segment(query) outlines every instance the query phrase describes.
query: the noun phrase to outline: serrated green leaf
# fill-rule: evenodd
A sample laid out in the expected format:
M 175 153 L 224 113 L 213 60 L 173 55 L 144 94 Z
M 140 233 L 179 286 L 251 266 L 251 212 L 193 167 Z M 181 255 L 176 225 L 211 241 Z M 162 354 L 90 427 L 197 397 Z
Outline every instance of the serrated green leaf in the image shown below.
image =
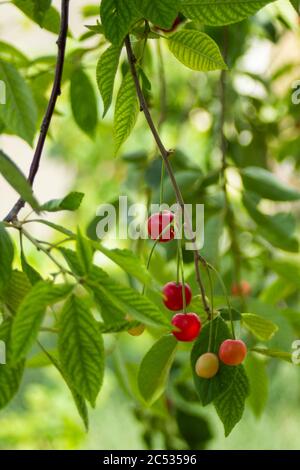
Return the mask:
M 199 337 L 194 344 L 191 354 L 191 364 L 195 387 L 203 405 L 206 406 L 223 393 L 230 385 L 235 373 L 235 367 L 227 366 L 221 362 L 220 363 L 219 370 L 216 376 L 210 379 L 200 378 L 195 371 L 195 366 L 197 361 L 200 356 L 208 351 L 210 328 L 210 324 L 206 324 L 203 328 Z M 212 329 L 213 341 L 211 346 L 211 352 L 218 354 L 219 348 L 223 341 L 231 337 L 229 330 L 224 320 L 218 317 L 213 320 Z
M 84 275 L 84 271 L 82 266 L 77 255 L 77 253 L 70 249 L 62 247 L 60 247 L 59 250 L 61 252 L 69 266 L 72 272 L 79 276 L 83 276 Z
M 39 26 L 53 33 L 58 34 L 60 26 L 60 15 L 57 10 L 53 6 L 47 9 L 41 17 L 40 8 L 37 8 L 41 0 L 13 0 L 13 4 L 23 12 L 27 16 L 32 20 L 39 24 Z M 43 2 L 47 0 L 42 0 Z
M 225 435 L 227 437 L 235 426 L 241 419 L 244 411 L 245 401 L 249 393 L 249 382 L 243 366 L 241 365 L 233 368 L 234 372 L 230 385 L 224 393 L 214 400 L 214 404 L 219 417 L 224 425 Z
M 14 269 L 4 292 L 3 293 L 3 303 L 7 306 L 11 313 L 15 313 L 23 299 L 27 295 L 31 288 L 31 285 L 29 281 L 27 276 L 22 272 Z
M 135 253 L 129 250 L 125 249 L 109 249 L 105 247 L 101 244 L 96 242 L 97 243 L 92 243 L 94 247 L 118 265 L 126 272 L 137 279 L 142 283 L 150 287 L 153 281 L 151 275 L 142 261 Z
M 63 373 L 77 391 L 84 397 L 94 406 L 97 397 L 102 384 L 104 371 L 104 350 L 103 341 L 96 321 L 89 310 L 89 306 L 85 304 L 85 300 L 72 295 L 66 302 L 62 310 L 60 318 L 60 330 L 58 344 L 60 362 Z
M 172 334 L 167 336 L 164 336 L 157 341 L 146 354 L 141 363 L 138 374 L 138 384 L 141 395 L 147 404 L 150 405 L 154 403 L 161 395 L 165 389 L 169 373 L 175 354 L 178 343 Z
M 54 304 L 62 299 L 69 293 L 72 286 L 64 285 L 54 285 L 48 282 L 40 281 L 32 287 L 32 288 L 24 298 L 20 304 L 14 318 L 11 333 L 12 355 L 12 362 L 16 362 L 25 357 L 37 336 L 44 316 L 46 311 L 47 306 Z
M 104 33 L 107 39 L 112 43 L 116 45 L 120 45 L 133 26 L 141 17 L 141 15 L 136 8 L 136 0 L 119 0 L 101 0 L 100 13 L 102 25 L 104 29 Z
M 51 353 L 43 348 L 42 349 L 43 353 L 59 372 L 67 385 L 72 395 L 75 404 L 79 414 L 87 431 L 89 427 L 89 421 L 87 405 L 85 400 L 83 396 L 79 393 L 77 391 L 73 386 L 65 375 L 59 362 L 59 358 L 55 354 Z
M 31 187 L 26 178 L 23 174 L 15 164 L 4 152 L 0 150 L 0 172 L 9 184 L 14 188 L 24 201 L 28 202 L 31 206 L 31 207 L 37 211 L 39 210 L 39 205 L 35 198 Z
M 182 0 L 180 8 L 181 12 L 187 17 L 198 21 L 204 24 L 214 26 L 219 26 L 238 22 L 252 15 L 269 3 L 273 0 Z
M 130 135 L 135 125 L 138 116 L 139 106 L 134 82 L 130 70 L 123 79 L 121 86 L 119 90 L 116 102 L 114 120 L 115 148 L 115 153 L 117 153 L 121 146 Z
M 267 402 L 268 396 L 268 377 L 266 369 L 266 362 L 260 359 L 252 354 L 248 354 L 245 363 L 245 367 L 247 375 L 249 380 L 250 388 L 250 394 L 248 398 L 248 401 L 255 416 L 259 418 L 262 414 L 265 408 Z
M 293 234 L 296 228 L 295 219 L 291 213 L 278 213 L 272 216 L 265 214 L 257 209 L 256 203 L 251 193 L 244 193 L 243 198 L 243 203 L 249 214 L 257 225 L 257 231 L 268 241 L 274 246 L 286 251 L 294 252 L 298 252 L 299 246 L 298 240 Z
M 98 121 L 98 115 L 96 95 L 92 84 L 88 75 L 84 72 L 82 68 L 76 68 L 71 76 L 70 87 L 70 96 L 73 115 L 76 123 L 82 131 L 89 135 L 93 135 L 95 131 Z
M 84 194 L 80 192 L 72 192 L 63 198 L 59 199 L 55 199 L 48 201 L 40 206 L 40 211 L 55 212 L 65 210 L 69 211 L 73 211 L 77 210 L 80 206 L 84 196 Z
M 25 273 L 29 280 L 32 285 L 33 285 L 42 280 L 42 278 L 40 274 L 28 263 L 24 253 L 22 249 L 21 254 L 21 263 L 23 272 Z
M 5 83 L 6 95 L 6 104 L 0 107 L 0 118 L 3 122 L 8 130 L 22 138 L 31 145 L 35 134 L 37 121 L 37 109 L 31 90 L 15 66 L 0 59 L 0 79 Z
M 255 336 L 262 341 L 267 341 L 271 339 L 278 330 L 278 326 L 268 319 L 262 317 L 258 315 L 250 313 L 242 313 L 242 317 L 243 325 Z
M 4 226 L 3 222 L 0 222 L 0 293 L 4 289 L 10 279 L 12 272 L 12 265 L 14 257 L 14 247 L 10 237 Z
M 233 322 L 234 321 L 240 321 L 242 318 L 241 313 L 235 309 L 233 308 L 229 309 L 228 307 L 224 307 L 219 309 L 218 310 L 222 318 L 226 321 L 230 321 L 232 317 Z
M 24 370 L 24 361 L 22 361 L 17 364 L 13 365 L 9 364 L 0 365 L 0 409 L 4 408 L 12 399 L 16 394 L 18 390 L 23 376 Z
M 169 46 L 170 50 L 179 61 L 192 70 L 200 71 L 225 70 L 227 67 L 222 57 L 219 49 L 216 43 L 206 34 L 200 31 L 186 30 L 182 30 L 172 35 L 169 40 Z
M 107 112 L 110 107 L 112 100 L 114 87 L 115 77 L 117 72 L 121 50 L 119 46 L 112 45 L 102 54 L 97 64 L 96 73 L 96 77 L 98 86 L 104 105 L 103 118 Z
M 105 273 L 101 268 L 94 266 L 87 281 L 88 285 L 93 292 L 96 300 L 101 305 L 109 304 L 112 312 L 115 308 L 117 312 L 123 312 L 123 318 L 127 315 L 131 316 L 142 323 L 154 326 L 166 327 L 170 328 L 169 320 L 158 308 L 155 304 L 150 301 L 149 299 L 130 287 L 118 284 Z
M 278 180 L 273 174 L 266 170 L 262 168 L 258 167 L 247 167 L 241 171 L 243 182 L 246 189 L 254 192 L 263 198 L 264 198 L 276 201 L 295 201 L 300 199 L 300 192 L 295 189 L 290 188 L 285 185 Z
M 102 322 L 98 322 L 98 326 L 101 333 L 104 334 L 117 333 L 127 331 L 133 328 L 140 326 L 140 322 L 135 321 L 121 320 L 123 321 L 118 321 L 108 324 Z
M 150 21 L 156 26 L 167 29 L 171 28 L 174 21 L 179 11 L 179 0 L 136 0 L 136 4 L 139 11 L 141 12 L 143 17 Z
M 264 356 L 272 358 L 279 359 L 286 361 L 290 363 L 292 362 L 292 354 L 289 352 L 273 349 L 264 348 L 260 348 L 256 347 L 251 349 L 252 352 L 255 352 Z
M 93 260 L 93 251 L 89 240 L 83 237 L 79 229 L 78 229 L 77 233 L 76 244 L 76 251 L 78 258 L 80 264 L 83 272 L 87 275 L 91 269 Z

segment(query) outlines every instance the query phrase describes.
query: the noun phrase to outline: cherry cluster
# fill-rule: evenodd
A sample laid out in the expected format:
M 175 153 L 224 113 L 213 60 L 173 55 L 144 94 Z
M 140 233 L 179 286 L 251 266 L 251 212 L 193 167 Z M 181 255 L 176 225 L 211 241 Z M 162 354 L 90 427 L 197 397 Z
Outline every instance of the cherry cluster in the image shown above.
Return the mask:
M 186 312 L 186 308 L 190 305 L 192 298 L 192 291 L 189 284 L 179 282 L 168 282 L 163 288 L 164 305 L 171 311 L 178 312 L 173 317 L 171 322 L 175 329 L 172 333 L 178 341 L 187 342 L 193 341 L 199 336 L 202 326 L 199 316 L 193 312 Z M 241 364 L 245 358 L 247 353 L 247 348 L 245 344 L 242 340 L 232 339 L 227 339 L 221 343 L 219 350 L 217 355 L 211 352 L 207 352 L 199 357 L 196 363 L 195 369 L 196 373 L 199 377 L 208 379 L 213 377 L 217 374 L 220 365 L 219 361 L 228 366 L 235 366 Z M 163 243 L 174 239 L 175 234 L 173 222 L 174 222 L 174 213 L 167 211 L 153 214 L 148 220 L 148 233 L 151 239 Z M 233 295 L 245 294 L 249 293 L 247 286 L 235 286 L 233 290 Z

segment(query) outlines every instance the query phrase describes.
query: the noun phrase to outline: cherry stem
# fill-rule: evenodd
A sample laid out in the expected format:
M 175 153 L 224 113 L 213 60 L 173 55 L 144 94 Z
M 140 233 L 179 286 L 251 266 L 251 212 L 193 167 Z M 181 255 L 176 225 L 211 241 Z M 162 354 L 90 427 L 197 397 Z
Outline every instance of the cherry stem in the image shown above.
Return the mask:
M 207 269 L 207 274 L 209 282 L 210 289 L 211 305 L 211 313 L 210 324 L 209 335 L 208 352 L 211 352 L 212 346 L 213 330 L 214 310 L 214 298 L 213 285 L 211 275 L 209 269 Z
M 229 312 L 229 316 L 230 320 L 231 328 L 233 339 L 236 339 L 232 314 L 232 309 L 230 301 L 228 296 L 226 287 L 220 274 L 210 263 L 207 263 L 207 267 L 208 269 L 212 269 L 216 275 L 221 285 L 224 295 L 225 296 Z
M 182 290 L 183 306 L 183 310 L 186 315 L 186 300 L 185 285 L 184 266 L 183 261 L 182 248 L 181 241 L 182 240 L 178 239 L 178 255 L 179 263 L 181 274 Z

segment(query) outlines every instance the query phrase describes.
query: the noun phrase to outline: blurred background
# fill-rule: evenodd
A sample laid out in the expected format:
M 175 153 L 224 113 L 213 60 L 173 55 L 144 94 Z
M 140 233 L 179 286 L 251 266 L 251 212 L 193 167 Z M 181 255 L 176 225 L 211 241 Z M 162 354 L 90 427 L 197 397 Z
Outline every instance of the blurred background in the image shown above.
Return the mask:
M 133 338 L 124 333 L 107 341 L 108 367 L 96 409 L 91 411 L 91 425 L 88 435 L 84 430 L 65 385 L 52 367 L 37 367 L 34 359 L 17 396 L 9 406 L 0 412 L 0 449 L 180 449 L 193 448 L 222 449 L 300 449 L 300 369 L 286 362 L 262 361 L 264 373 L 257 391 L 258 401 L 248 405 L 243 419 L 228 438 L 224 439 L 222 426 L 210 408 L 200 408 L 188 379 L 180 381 L 189 360 L 185 350 L 179 355 L 167 397 L 168 407 L 163 407 L 160 401 L 150 410 L 144 409 L 134 397 L 135 371 L 142 357 L 153 342 L 153 332 L 147 332 L 141 337 Z M 244 252 L 243 276 L 252 286 L 251 308 L 279 322 L 283 332 L 274 338 L 273 345 L 289 351 L 293 340 L 300 338 L 299 284 L 284 273 L 271 273 L 264 262 L 275 249 L 286 259 L 300 260 L 298 253 L 283 253 L 280 246 L 273 248 L 256 238 L 257 229 L 249 219 L 241 202 L 241 179 L 235 167 L 258 166 L 267 167 L 283 182 L 300 190 L 299 166 L 300 158 L 300 105 L 292 102 L 295 83 L 300 77 L 300 39 L 298 15 L 287 0 L 282 0 L 269 5 L 252 18 L 229 28 L 227 63 L 230 69 L 227 75 L 227 112 L 224 130 L 228 141 L 230 197 L 234 205 L 240 229 L 239 236 Z M 122 149 L 118 158 L 114 158 L 113 125 L 113 109 L 102 119 L 103 106 L 97 89 L 95 71 L 97 61 L 104 46 L 98 35 L 87 35 L 86 25 L 95 25 L 99 1 L 73 0 L 71 4 L 70 28 L 72 33 L 69 41 L 62 96 L 59 101 L 39 173 L 36 179 L 35 191 L 39 201 L 62 197 L 71 189 L 86 193 L 80 211 L 74 215 L 50 215 L 50 219 L 72 229 L 78 224 L 88 227 L 89 236 L 95 236 L 94 221 L 98 205 L 107 202 L 117 203 L 119 194 L 127 194 L 132 201 L 147 202 L 150 193 L 153 201 L 157 197 L 160 163 L 150 135 L 141 116 L 133 133 Z M 222 198 L 217 185 L 220 166 L 220 73 L 194 73 L 179 64 L 168 52 L 167 46 L 162 42 L 160 51 L 151 43 L 145 68 L 153 86 L 148 97 L 156 120 L 162 119 L 161 134 L 168 147 L 177 149 L 172 161 L 187 202 L 204 202 L 206 214 L 206 240 L 204 250 L 207 258 L 218 265 L 229 287 L 232 280 L 232 263 L 226 230 L 222 231 Z M 30 65 L 23 66 L 22 73 L 32 87 L 40 121 L 52 79 L 56 50 L 56 36 L 35 24 L 10 2 L 0 2 L 0 41 L 12 44 L 29 59 Z M 83 66 L 92 83 L 97 101 L 99 121 L 92 139 L 76 125 L 69 100 L 69 77 L 78 62 Z M 27 174 L 32 156 L 33 149 L 18 137 L 1 134 L 0 146 Z M 163 248 L 157 253 L 152 266 L 153 273 L 161 283 L 171 278 L 175 272 L 172 248 Z M 262 208 L 271 215 L 281 210 L 294 215 L 296 237 L 299 236 L 299 204 L 264 202 Z M 16 193 L 0 178 L 0 212 L 2 218 L 16 201 Z M 52 269 L 47 260 L 28 247 L 28 258 L 46 274 Z M 32 225 L 32 231 L 38 238 L 54 238 L 53 231 Z M 207 32 L 223 47 L 223 33 L 221 29 L 207 28 Z M 157 59 L 162 53 L 166 80 L 166 94 L 161 96 L 161 61 Z M 100 255 L 97 261 L 123 280 L 122 275 Z M 166 202 L 172 202 L 173 195 L 166 181 Z M 186 262 L 188 277 L 192 270 L 188 256 Z M 106 245 L 117 246 L 108 236 Z M 291 312 L 284 316 L 279 309 Z M 52 3 L 59 8 L 59 0 Z

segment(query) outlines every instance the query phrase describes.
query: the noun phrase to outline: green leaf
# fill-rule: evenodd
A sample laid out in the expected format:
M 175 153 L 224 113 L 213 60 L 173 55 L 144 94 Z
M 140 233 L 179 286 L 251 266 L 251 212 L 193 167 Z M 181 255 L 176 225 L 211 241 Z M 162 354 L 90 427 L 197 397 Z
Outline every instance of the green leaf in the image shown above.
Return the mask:
M 32 287 L 32 288 L 24 298 L 20 304 L 13 321 L 11 336 L 12 352 L 12 361 L 17 362 L 21 358 L 25 357 L 37 336 L 44 316 L 46 311 L 47 306 L 51 305 L 58 302 L 68 294 L 72 286 L 64 285 L 54 285 L 48 282 L 40 281 Z
M 3 61 L 11 62 L 18 65 L 19 66 L 23 66 L 28 65 L 29 61 L 29 60 L 21 51 L 11 44 L 8 43 L 3 41 L 0 41 L 0 59 L 5 60 Z
M 191 354 L 191 364 L 195 387 L 203 405 L 206 406 L 222 394 L 230 385 L 235 373 L 235 367 L 227 366 L 221 362 L 220 363 L 219 371 L 215 377 L 208 379 L 200 378 L 195 371 L 195 366 L 197 361 L 200 356 L 208 351 L 210 331 L 210 323 L 204 326 L 199 337 L 194 344 Z M 212 337 L 213 339 L 211 347 L 211 352 L 218 354 L 219 348 L 223 341 L 231 337 L 229 330 L 224 320 L 218 317 L 213 320 L 212 327 Z
M 149 300 L 149 299 L 130 287 L 118 284 L 105 273 L 101 268 L 94 266 L 87 282 L 88 285 L 93 292 L 95 297 L 95 301 L 101 306 L 104 302 L 104 308 L 108 303 L 111 307 L 112 311 L 115 309 L 119 312 L 123 312 L 123 317 L 129 315 L 141 322 L 151 326 L 170 327 L 169 321 L 156 305 Z
M 251 217 L 257 225 L 257 231 L 268 241 L 274 246 L 287 251 L 298 252 L 299 247 L 298 240 L 292 235 L 295 230 L 295 220 L 291 213 L 277 213 L 274 217 L 263 213 L 258 210 L 254 199 L 252 193 L 244 193 L 243 198 L 243 204 Z
M 143 398 L 148 405 L 153 404 L 161 395 L 164 391 L 167 381 L 170 369 L 173 362 L 178 343 L 172 334 L 167 336 L 164 336 L 157 341 L 146 354 L 141 363 L 138 373 L 138 382 L 139 390 Z
M 60 318 L 60 330 L 58 344 L 60 363 L 62 367 L 63 373 L 77 391 L 84 397 L 94 406 L 94 405 L 102 384 L 104 371 L 104 350 L 103 341 L 96 321 L 93 317 L 84 299 L 72 295 L 66 302 L 62 310 Z
M 31 285 L 29 281 L 27 276 L 22 272 L 14 269 L 5 290 L 3 292 L 3 301 L 6 306 L 10 311 L 10 313 L 15 313 L 23 299 L 27 295 L 31 288 Z
M 91 136 L 94 134 L 98 121 L 98 117 L 97 102 L 94 88 L 87 74 L 83 70 L 82 68 L 76 68 L 71 77 L 70 88 L 70 96 L 73 115 L 76 123 L 82 131 Z
M 75 405 L 87 431 L 89 427 L 89 421 L 87 405 L 85 400 L 82 395 L 81 396 L 73 386 L 65 375 L 59 362 L 59 359 L 53 354 L 46 350 L 42 346 L 42 350 L 44 354 L 51 362 L 54 366 L 59 372 L 66 383 L 71 393 L 74 400 Z
M 180 11 L 186 16 L 191 19 L 196 20 L 204 24 L 214 26 L 219 26 L 238 22 L 254 14 L 260 9 L 272 1 L 273 0 L 182 0 L 180 7 Z
M 252 352 L 255 352 L 264 356 L 272 358 L 279 359 L 286 361 L 290 363 L 292 362 L 292 354 L 289 352 L 279 350 L 264 348 L 260 348 L 256 347 L 251 349 Z
M 115 148 L 115 153 L 117 153 L 121 146 L 130 135 L 135 125 L 138 116 L 139 106 L 134 81 L 129 70 L 122 82 L 121 86 L 119 90 L 116 102 L 114 120 Z
M 60 247 L 59 250 L 61 252 L 70 268 L 72 272 L 79 276 L 83 276 L 84 275 L 84 271 L 80 261 L 77 255 L 77 253 L 72 250 L 68 248 Z
M 0 79 L 5 83 L 6 93 L 6 104 L 1 106 L 0 107 L 0 120 L 3 121 L 7 129 L 23 139 L 31 145 L 32 145 L 33 140 L 36 129 L 37 117 L 37 108 L 31 91 L 26 82 L 15 67 L 15 66 L 0 59 Z
M 234 372 L 231 382 L 225 393 L 221 394 L 214 402 L 215 407 L 219 417 L 224 425 L 225 435 L 227 437 L 237 423 L 241 420 L 245 406 L 245 401 L 249 393 L 249 382 L 245 372 L 244 367 L 241 365 L 233 368 Z
M 28 278 L 31 284 L 33 285 L 42 280 L 42 277 L 27 261 L 24 253 L 22 249 L 21 254 L 21 261 L 22 269 Z
M 300 0 L 290 0 L 292 5 L 298 14 L 300 14 Z
M 233 321 L 240 321 L 242 318 L 241 313 L 237 310 L 233 308 L 229 309 L 228 307 L 224 307 L 219 309 L 218 310 L 222 318 L 226 321 L 230 321 L 231 317 Z
M 94 248 L 98 250 L 111 260 L 122 268 L 126 272 L 130 275 L 137 279 L 143 284 L 144 284 L 150 287 L 153 281 L 151 275 L 142 261 L 135 253 L 129 250 L 125 249 L 109 249 L 105 247 L 97 242 L 93 244 Z
M 277 258 L 276 259 L 266 260 L 266 266 L 276 273 L 278 275 L 284 278 L 296 286 L 300 287 L 300 266 L 299 259 Z
M 186 30 L 182 30 L 172 35 L 169 40 L 169 46 L 170 50 L 179 61 L 192 70 L 201 71 L 224 70 L 228 69 L 222 57 L 219 49 L 216 43 L 206 34 L 200 31 Z
M 65 210 L 69 211 L 73 211 L 77 210 L 80 206 L 84 196 L 84 194 L 80 192 L 72 192 L 68 194 L 68 195 L 61 199 L 55 199 L 48 201 L 39 207 L 41 211 L 54 212 Z
M 245 363 L 245 367 L 247 375 L 249 380 L 250 388 L 250 394 L 248 398 L 248 401 L 255 416 L 258 418 L 262 415 L 266 405 L 268 397 L 268 377 L 266 369 L 266 362 L 260 359 L 252 354 L 248 354 Z
M 39 24 L 39 26 L 53 33 L 58 34 L 60 27 L 60 15 L 56 9 L 52 7 L 45 9 L 46 3 L 47 0 L 13 0 L 13 4 L 23 12 L 27 16 L 32 20 Z M 39 4 L 44 4 L 43 12 Z
M 0 293 L 4 289 L 10 279 L 12 272 L 12 265 L 14 257 L 14 247 L 10 237 L 5 228 L 3 222 L 0 222 Z
M 0 172 L 9 184 L 14 188 L 24 201 L 28 202 L 31 206 L 31 207 L 37 211 L 39 210 L 39 205 L 35 198 L 31 187 L 26 178 L 23 174 L 15 164 L 4 152 L 0 150 Z
M 15 365 L 8 364 L 0 365 L 0 409 L 4 408 L 12 399 L 16 394 L 18 390 L 23 376 L 24 370 L 24 360 Z
M 100 14 L 105 36 L 110 42 L 116 45 L 120 45 L 133 26 L 141 17 L 140 13 L 136 10 L 136 0 L 102 0 L 100 7 Z
M 179 10 L 179 0 L 136 0 L 138 10 L 141 12 L 143 17 L 150 21 L 156 26 L 167 29 L 171 28 L 176 17 L 177 17 Z
M 45 19 L 45 16 L 51 5 L 52 0 L 32 0 L 34 4 L 34 15 L 35 19 L 40 26 L 42 27 Z
M 262 168 L 258 167 L 247 167 L 240 172 L 242 176 L 244 185 L 247 190 L 252 191 L 256 193 L 263 198 L 264 198 L 276 201 L 295 201 L 300 199 L 300 192 L 294 189 L 288 187 L 279 181 L 277 179 L 273 174 L 266 170 Z
M 93 251 L 91 247 L 90 241 L 83 237 L 79 229 L 78 229 L 77 233 L 76 244 L 76 250 L 78 257 L 79 262 L 81 265 L 82 270 L 86 275 L 90 271 L 92 266 L 93 260 Z
M 112 45 L 102 54 L 97 64 L 96 73 L 96 77 L 98 86 L 104 105 L 103 118 L 107 112 L 110 107 L 112 100 L 114 87 L 115 77 L 117 72 L 121 50 L 119 46 Z
M 98 326 L 101 333 L 104 334 L 117 333 L 127 331 L 133 328 L 140 326 L 140 322 L 135 321 L 121 320 L 123 321 L 118 321 L 108 324 L 102 322 L 98 322 Z
M 255 336 L 262 341 L 267 341 L 271 339 L 278 330 L 278 326 L 268 319 L 262 317 L 258 315 L 250 313 L 242 313 L 242 317 L 243 325 Z

